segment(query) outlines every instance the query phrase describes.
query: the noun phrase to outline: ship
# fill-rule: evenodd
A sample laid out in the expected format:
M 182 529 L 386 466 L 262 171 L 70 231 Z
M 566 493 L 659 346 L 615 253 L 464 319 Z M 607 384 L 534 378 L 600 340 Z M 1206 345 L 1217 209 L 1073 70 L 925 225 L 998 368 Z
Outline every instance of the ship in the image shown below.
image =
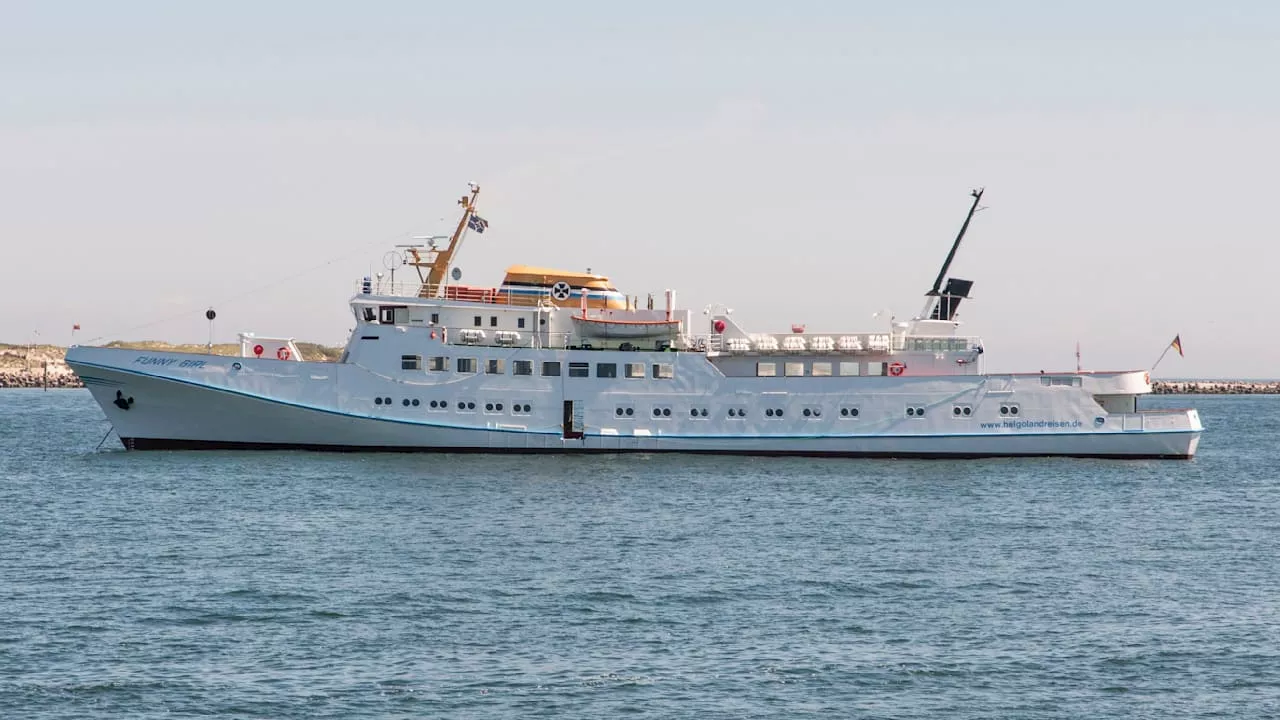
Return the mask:
M 496 288 L 463 285 L 455 262 L 464 239 L 489 227 L 477 211 L 480 187 L 472 182 L 459 200 L 462 214 L 452 234 L 396 252 L 405 282 L 366 276 L 356 281 L 349 302 L 355 325 L 337 362 L 305 358 L 293 340 L 242 333 L 239 356 L 80 346 L 70 348 L 65 360 L 89 389 L 127 450 L 276 449 L 493 453 L 698 453 L 733 455 L 940 458 L 1051 456 L 1118 458 L 1192 458 L 1203 429 L 1196 409 L 1143 409 L 1139 399 L 1153 391 L 1146 370 L 988 373 L 983 340 L 962 333 L 957 309 L 970 298 L 974 282 L 948 275 L 984 192 L 974 189 L 967 214 L 917 316 L 866 331 L 819 332 L 798 324 L 781 332 L 751 332 L 722 304 L 697 312 L 679 307 L 674 290 L 642 299 L 620 292 L 605 274 L 513 265 Z

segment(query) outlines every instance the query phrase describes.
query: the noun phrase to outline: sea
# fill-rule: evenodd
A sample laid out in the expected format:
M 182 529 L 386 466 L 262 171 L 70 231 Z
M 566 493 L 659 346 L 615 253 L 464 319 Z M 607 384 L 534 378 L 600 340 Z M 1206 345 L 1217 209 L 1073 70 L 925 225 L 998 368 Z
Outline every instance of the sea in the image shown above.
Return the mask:
M 1129 718 L 1280 717 L 1280 396 L 1151 397 L 1145 407 L 1199 407 L 1207 429 L 1193 461 L 1110 461 L 1073 459 L 901 460 L 799 459 L 650 455 L 573 457 L 281 452 L 123 452 L 101 412 L 84 390 L 0 390 L 0 717 L 7 718 L 792 718 Z

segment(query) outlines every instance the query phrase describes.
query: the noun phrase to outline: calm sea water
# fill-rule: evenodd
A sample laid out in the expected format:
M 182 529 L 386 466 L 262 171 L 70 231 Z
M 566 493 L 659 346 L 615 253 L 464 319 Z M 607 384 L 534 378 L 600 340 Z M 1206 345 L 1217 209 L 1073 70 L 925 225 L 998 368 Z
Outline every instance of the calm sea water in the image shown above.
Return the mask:
M 878 461 L 641 456 L 572 458 L 282 453 L 124 453 L 116 442 L 94 452 L 108 425 L 85 391 L 2 391 L 0 406 L 0 718 L 80 718 L 221 716 L 255 718 L 474 717 L 1017 717 L 1021 718 L 1262 717 L 1280 712 L 1280 397 L 1152 398 L 1151 406 L 1195 404 L 1209 427 L 1197 460 L 1123 462 L 1090 460 Z

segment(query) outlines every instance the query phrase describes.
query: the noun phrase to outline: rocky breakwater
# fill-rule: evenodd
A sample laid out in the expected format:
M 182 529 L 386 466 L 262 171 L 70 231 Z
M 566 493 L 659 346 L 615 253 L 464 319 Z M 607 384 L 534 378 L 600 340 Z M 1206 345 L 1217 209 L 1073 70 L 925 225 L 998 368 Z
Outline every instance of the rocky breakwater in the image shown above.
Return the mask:
M 0 388 L 78 388 L 84 386 L 65 362 L 65 348 L 44 345 L 24 346 L 0 345 Z
M 1152 383 L 1154 394 L 1206 394 L 1223 395 L 1246 394 L 1280 394 L 1280 381 L 1201 380 L 1183 381 L 1173 381 L 1157 380 Z

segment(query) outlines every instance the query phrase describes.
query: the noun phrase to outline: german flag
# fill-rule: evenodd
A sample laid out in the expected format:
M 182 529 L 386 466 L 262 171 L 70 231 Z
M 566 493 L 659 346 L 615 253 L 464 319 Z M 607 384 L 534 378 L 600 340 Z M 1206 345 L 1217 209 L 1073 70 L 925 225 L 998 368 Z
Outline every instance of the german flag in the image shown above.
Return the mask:
M 1185 357 L 1182 346 L 1180 338 L 1180 334 L 1177 334 L 1171 343 L 1170 346 L 1178 352 L 1181 357 Z

